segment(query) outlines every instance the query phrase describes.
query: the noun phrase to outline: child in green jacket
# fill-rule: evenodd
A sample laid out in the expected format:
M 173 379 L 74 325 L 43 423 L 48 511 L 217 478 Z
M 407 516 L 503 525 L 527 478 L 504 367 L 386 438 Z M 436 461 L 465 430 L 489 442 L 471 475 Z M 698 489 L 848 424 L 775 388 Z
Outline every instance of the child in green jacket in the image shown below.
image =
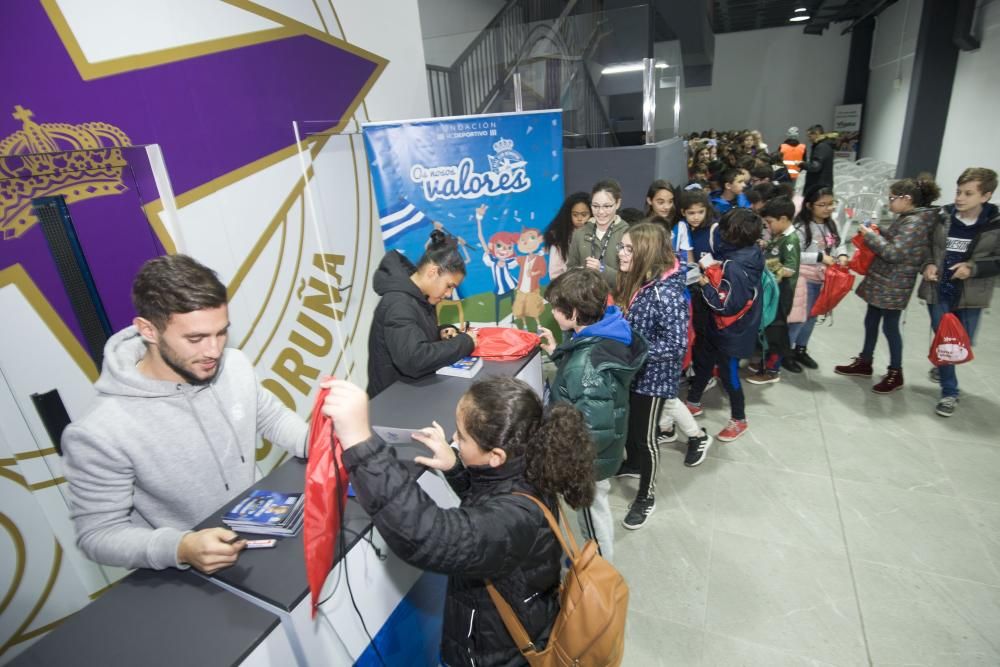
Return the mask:
M 593 505 L 578 513 L 581 530 L 587 539 L 596 538 L 603 557 L 610 560 L 613 552 L 613 520 L 609 502 L 610 478 L 617 472 L 623 460 L 628 421 L 629 390 L 633 377 L 646 360 L 647 346 L 642 337 L 634 333 L 617 306 L 608 306 L 609 287 L 599 272 L 578 267 L 557 277 L 548 287 L 545 295 L 552 307 L 553 316 L 561 329 L 570 333 L 557 348 L 551 331 L 541 327 L 542 346 L 558 368 L 551 390 L 552 401 L 569 403 L 583 414 L 596 454 L 595 468 L 596 492 Z

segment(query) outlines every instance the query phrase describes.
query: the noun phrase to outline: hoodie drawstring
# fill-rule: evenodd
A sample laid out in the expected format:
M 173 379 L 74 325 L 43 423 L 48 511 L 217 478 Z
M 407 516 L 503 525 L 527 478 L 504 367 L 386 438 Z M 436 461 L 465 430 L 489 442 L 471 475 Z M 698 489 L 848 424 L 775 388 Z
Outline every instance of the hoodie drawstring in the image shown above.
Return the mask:
M 224 483 L 226 491 L 230 490 L 230 486 L 220 459 L 214 447 L 191 399 L 187 392 L 182 391 L 197 424 L 204 437 L 215 462 L 218 471 Z M 226 414 L 223 412 L 224 420 Z

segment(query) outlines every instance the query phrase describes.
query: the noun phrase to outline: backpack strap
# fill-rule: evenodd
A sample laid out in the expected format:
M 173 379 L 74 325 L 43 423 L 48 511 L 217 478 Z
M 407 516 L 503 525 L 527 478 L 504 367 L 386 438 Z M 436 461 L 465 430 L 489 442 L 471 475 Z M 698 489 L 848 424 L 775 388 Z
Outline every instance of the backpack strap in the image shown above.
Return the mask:
M 546 505 L 536 497 L 526 493 L 520 492 L 513 492 L 513 495 L 519 495 L 527 498 L 536 504 L 542 511 L 564 552 L 572 559 L 578 555 L 579 551 L 579 547 L 571 530 L 566 529 L 566 538 L 564 538 L 563 531 L 559 524 Z M 564 527 L 568 525 L 564 512 L 560 503 L 559 508 L 559 519 Z
M 485 583 L 487 591 L 498 611 L 505 626 L 521 653 L 526 655 L 537 650 L 530 636 L 512 608 L 488 578 Z M 534 496 L 521 492 L 514 492 L 514 495 L 524 496 L 536 504 L 542 511 L 563 550 L 572 560 L 578 553 L 578 547 L 571 530 L 566 529 L 569 545 L 564 537 L 562 530 L 551 512 L 545 504 Z M 559 512 L 563 526 L 568 526 L 564 512 L 560 503 Z
M 522 654 L 537 651 L 537 649 L 528 633 L 512 608 L 494 586 L 490 580 L 486 580 L 486 588 L 503 621 L 504 625 Z

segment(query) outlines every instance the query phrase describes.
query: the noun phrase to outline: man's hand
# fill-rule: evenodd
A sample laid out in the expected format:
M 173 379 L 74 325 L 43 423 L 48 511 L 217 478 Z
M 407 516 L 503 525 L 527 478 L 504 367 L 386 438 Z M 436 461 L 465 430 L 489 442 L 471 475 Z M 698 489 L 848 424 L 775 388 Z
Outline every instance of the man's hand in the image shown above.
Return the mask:
M 411 437 L 415 440 L 422 443 L 432 450 L 433 457 L 418 456 L 414 458 L 414 462 L 427 467 L 443 471 L 451 470 L 456 465 L 457 459 L 454 451 L 446 440 L 444 430 L 435 420 L 430 427 L 426 427 L 418 431 L 413 432 Z
M 478 344 L 478 334 L 476 329 L 472 328 L 468 328 L 463 332 L 471 338 L 475 346 Z
M 594 257 L 588 257 L 585 261 L 585 268 L 597 271 L 601 271 L 601 261 Z
M 952 279 L 963 280 L 972 276 L 972 266 L 966 262 L 960 262 L 949 267 L 953 272 Z
M 936 282 L 939 280 L 938 269 L 936 265 L 933 264 L 926 266 L 923 272 L 923 278 L 929 282 Z
M 368 412 L 368 397 L 365 391 L 350 382 L 339 380 L 326 380 L 319 385 L 330 390 L 323 404 L 322 413 L 331 418 L 335 432 L 345 449 L 352 447 L 372 437 Z
M 827 266 L 831 266 L 837 262 L 831 255 L 825 254 L 822 257 L 822 263 Z
M 221 527 L 207 529 L 185 534 L 182 538 L 177 551 L 178 562 L 185 563 L 206 574 L 210 574 L 233 565 L 237 560 L 240 552 L 245 547 L 246 541 L 240 538 L 235 543 L 230 543 L 233 539 L 238 537 L 237 533 Z
M 545 327 L 539 327 L 538 331 L 540 338 L 540 347 L 550 356 L 557 346 L 552 331 Z

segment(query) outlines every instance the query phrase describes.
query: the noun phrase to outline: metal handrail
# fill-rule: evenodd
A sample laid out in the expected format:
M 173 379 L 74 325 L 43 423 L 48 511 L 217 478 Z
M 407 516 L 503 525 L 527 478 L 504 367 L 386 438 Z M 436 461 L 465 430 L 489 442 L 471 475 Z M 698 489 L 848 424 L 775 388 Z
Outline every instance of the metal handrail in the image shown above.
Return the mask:
M 593 49 L 595 36 L 600 32 L 600 22 L 586 23 L 577 13 L 575 22 L 567 20 L 571 13 L 585 4 L 589 10 L 585 16 L 595 16 L 602 0 L 510 0 L 459 56 L 451 67 L 427 65 L 428 84 L 432 111 L 436 117 L 486 112 L 495 104 L 518 68 L 527 60 L 532 47 L 542 39 L 553 40 L 564 59 L 563 68 L 570 62 L 575 69 L 569 73 L 560 72 L 561 89 L 558 94 L 558 101 L 562 101 L 578 79 L 583 65 L 581 55 Z M 564 113 L 566 131 L 601 137 L 599 145 L 616 144 L 609 119 L 589 73 L 583 70 L 583 99 L 580 108 Z M 555 18 L 551 24 L 528 26 L 543 18 Z M 546 107 L 557 100 L 546 100 Z

